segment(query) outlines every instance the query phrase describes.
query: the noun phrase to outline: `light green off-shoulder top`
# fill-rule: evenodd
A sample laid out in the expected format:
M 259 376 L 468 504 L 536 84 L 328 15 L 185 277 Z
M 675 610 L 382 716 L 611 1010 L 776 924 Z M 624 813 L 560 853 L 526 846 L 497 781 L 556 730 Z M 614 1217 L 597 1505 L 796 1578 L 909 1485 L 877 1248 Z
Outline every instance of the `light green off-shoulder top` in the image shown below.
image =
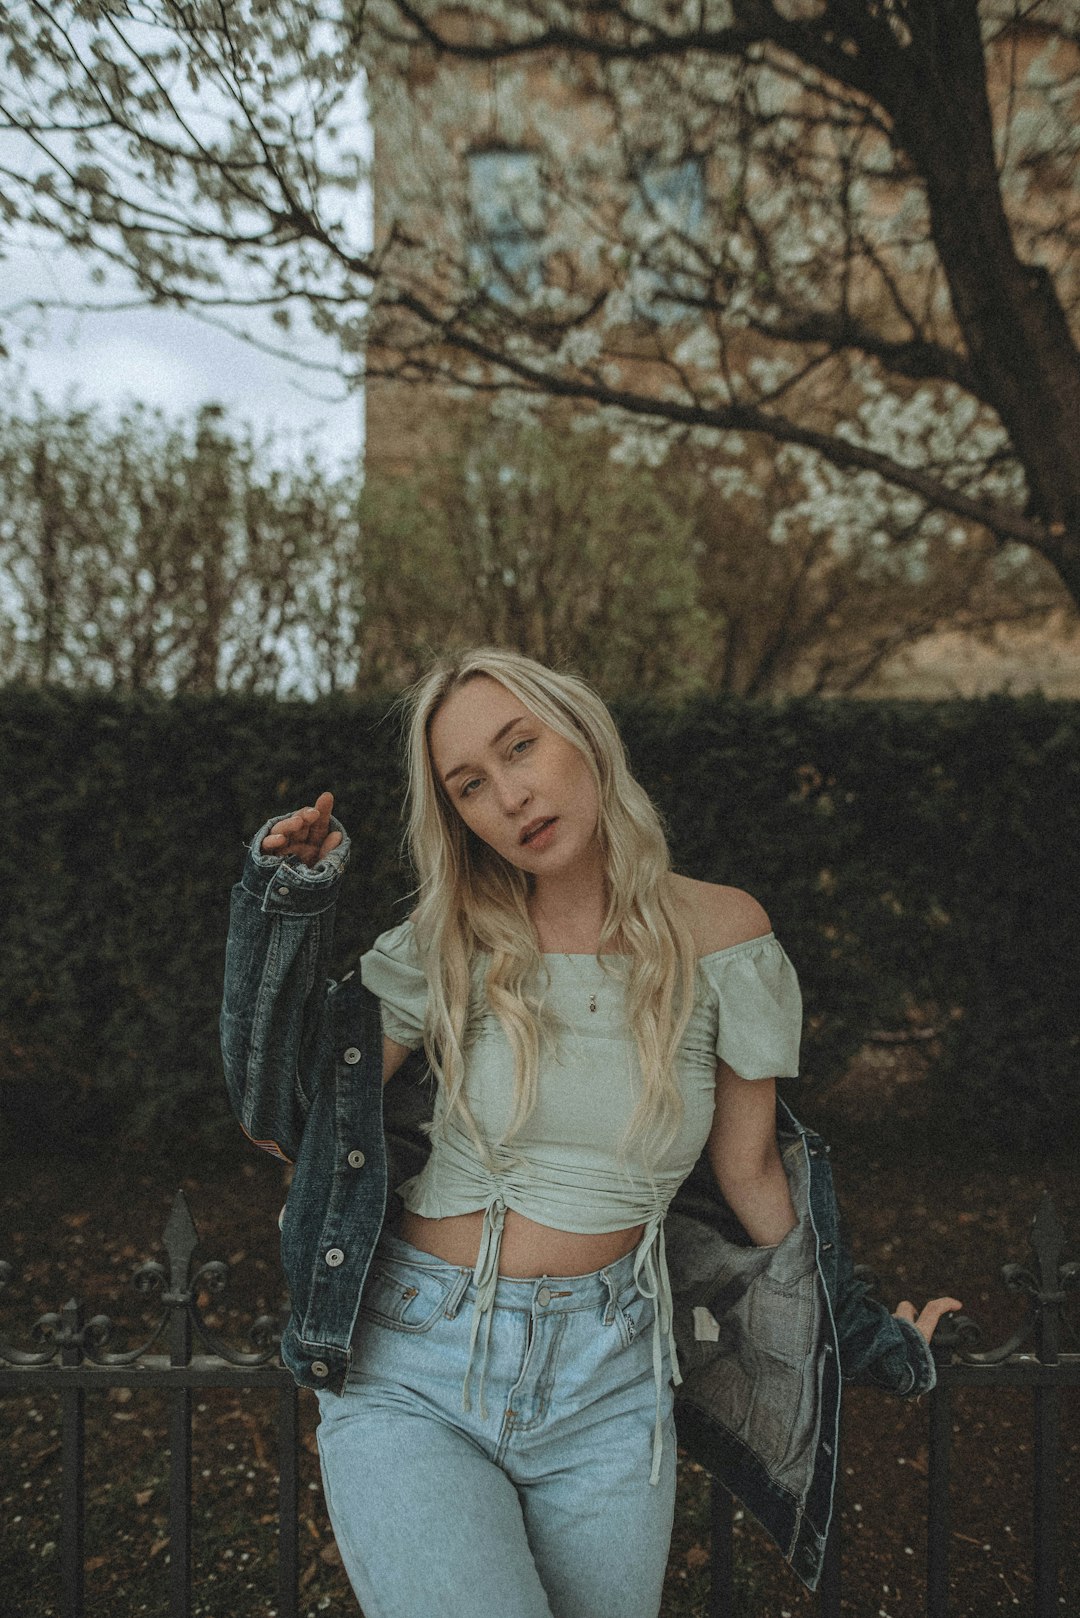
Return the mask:
M 431 1155 L 421 1173 L 396 1188 L 407 1209 L 430 1219 L 483 1210 L 484 1228 L 474 1276 L 476 1289 L 471 1348 L 484 1327 L 479 1393 L 483 1401 L 483 1371 L 506 1210 L 512 1209 L 533 1221 L 565 1231 L 599 1233 L 645 1225 L 634 1263 L 640 1291 L 656 1299 L 653 1352 L 658 1397 L 652 1480 L 659 1478 L 663 1342 L 668 1341 L 674 1380 L 679 1381 L 662 1225 L 671 1199 L 698 1159 L 711 1128 L 718 1057 L 746 1080 L 797 1075 L 802 1002 L 795 970 L 773 932 L 699 958 L 692 1011 L 680 1048 L 676 1069 L 685 1110 L 676 1137 L 657 1160 L 618 1151 L 643 1083 L 637 1051 L 628 1027 L 618 956 L 544 955 L 547 982 L 537 986 L 558 1030 L 551 1047 L 542 1043 L 536 1106 L 511 1140 L 503 1142 L 513 1113 L 513 1056 L 502 1027 L 486 1002 L 484 980 L 490 958 L 479 952 L 473 961 L 465 1093 L 472 1115 L 489 1148 L 485 1164 L 465 1128 L 444 1121 L 444 1098 L 437 1094 Z M 383 1031 L 395 1042 L 413 1049 L 421 1045 L 428 987 L 409 920 L 382 934 L 360 962 L 361 981 L 380 1001 Z M 462 1402 L 468 1406 L 471 1357 Z

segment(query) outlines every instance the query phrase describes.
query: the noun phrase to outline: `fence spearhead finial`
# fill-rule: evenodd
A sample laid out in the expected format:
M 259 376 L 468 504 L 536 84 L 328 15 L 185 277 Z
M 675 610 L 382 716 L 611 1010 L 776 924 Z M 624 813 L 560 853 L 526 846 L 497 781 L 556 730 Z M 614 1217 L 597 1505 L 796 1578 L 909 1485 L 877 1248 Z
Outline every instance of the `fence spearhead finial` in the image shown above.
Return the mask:
M 170 1291 L 174 1294 L 185 1293 L 188 1287 L 191 1260 L 198 1243 L 198 1235 L 184 1191 L 181 1187 L 177 1192 L 165 1227 L 163 1239 L 170 1265 Z
M 1033 1220 L 1030 1240 L 1032 1249 L 1036 1257 L 1041 1292 L 1045 1294 L 1057 1293 L 1060 1285 L 1059 1275 L 1065 1239 L 1065 1232 L 1059 1219 L 1053 1199 L 1049 1191 L 1044 1192 Z

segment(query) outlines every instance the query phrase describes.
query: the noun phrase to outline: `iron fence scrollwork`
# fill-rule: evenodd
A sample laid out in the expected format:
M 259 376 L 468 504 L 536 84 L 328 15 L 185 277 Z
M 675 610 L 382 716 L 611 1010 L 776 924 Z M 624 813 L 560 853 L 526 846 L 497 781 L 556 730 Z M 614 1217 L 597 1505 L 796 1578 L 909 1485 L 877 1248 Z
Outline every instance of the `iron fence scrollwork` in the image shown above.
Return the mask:
M 298 1517 L 299 1449 L 297 1388 L 277 1356 L 284 1320 L 262 1313 L 248 1326 L 248 1347 L 233 1347 L 208 1322 L 199 1298 L 221 1302 L 229 1286 L 229 1264 L 213 1259 L 192 1270 L 199 1237 L 182 1188 L 176 1194 L 162 1237 L 167 1263 L 143 1262 L 130 1278 L 137 1294 L 161 1305 L 150 1332 L 134 1347 L 115 1348 L 119 1328 L 106 1313 L 88 1315 L 83 1301 L 73 1297 L 59 1310 L 41 1315 L 29 1330 L 32 1347 L 19 1347 L 0 1332 L 0 1393 L 51 1391 L 60 1395 L 62 1481 L 60 1547 L 61 1598 L 63 1618 L 82 1618 L 85 1607 L 85 1402 L 87 1393 L 113 1387 L 164 1389 L 168 1406 L 169 1489 L 168 1510 L 170 1618 L 188 1618 L 191 1608 L 192 1544 L 192 1397 L 195 1390 L 208 1387 L 263 1388 L 278 1394 L 278 1611 L 282 1618 L 295 1618 L 298 1605 Z M 15 1276 L 12 1264 L 0 1259 L 0 1293 L 9 1288 Z

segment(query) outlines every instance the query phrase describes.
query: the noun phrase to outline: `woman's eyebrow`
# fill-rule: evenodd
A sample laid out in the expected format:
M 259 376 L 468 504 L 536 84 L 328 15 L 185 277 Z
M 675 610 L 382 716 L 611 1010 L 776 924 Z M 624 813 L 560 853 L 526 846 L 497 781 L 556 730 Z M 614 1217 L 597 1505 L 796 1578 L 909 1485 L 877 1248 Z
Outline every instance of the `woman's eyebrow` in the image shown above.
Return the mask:
M 517 715 L 502 726 L 488 744 L 488 751 L 496 747 L 502 738 L 518 724 L 526 721 L 526 715 Z M 473 763 L 465 762 L 456 766 L 442 777 L 444 784 L 449 783 L 452 778 L 465 771 L 476 767 Z

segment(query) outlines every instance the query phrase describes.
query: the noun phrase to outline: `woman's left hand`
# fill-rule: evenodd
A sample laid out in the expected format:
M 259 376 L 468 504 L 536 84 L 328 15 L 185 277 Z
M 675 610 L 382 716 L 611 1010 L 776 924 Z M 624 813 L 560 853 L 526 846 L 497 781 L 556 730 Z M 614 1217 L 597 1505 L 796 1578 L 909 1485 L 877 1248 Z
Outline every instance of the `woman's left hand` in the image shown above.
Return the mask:
M 901 1302 L 894 1312 L 894 1317 L 904 1319 L 914 1324 L 928 1342 L 932 1339 L 934 1331 L 944 1314 L 962 1309 L 962 1303 L 955 1298 L 945 1297 L 931 1300 L 917 1316 L 914 1306 L 907 1300 Z

